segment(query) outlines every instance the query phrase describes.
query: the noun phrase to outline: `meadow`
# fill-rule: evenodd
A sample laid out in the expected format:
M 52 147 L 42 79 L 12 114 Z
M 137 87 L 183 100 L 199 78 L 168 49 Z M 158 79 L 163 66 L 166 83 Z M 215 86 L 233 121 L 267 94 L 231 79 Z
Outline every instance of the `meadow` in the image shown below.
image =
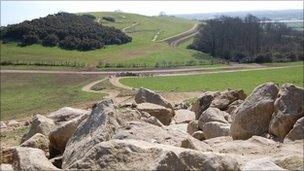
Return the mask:
M 109 45 L 104 49 L 100 49 L 83 52 L 75 50 L 66 50 L 55 47 L 44 47 L 40 45 L 34 45 L 23 47 L 18 46 L 17 43 L 11 43 L 1 44 L 1 62 L 8 61 L 15 63 L 20 63 L 25 65 L 28 63 L 35 63 L 43 65 L 45 64 L 50 65 L 58 63 L 61 64 L 66 62 L 77 63 L 76 67 L 69 65 L 61 67 L 64 68 L 86 68 L 90 69 L 117 68 L 132 68 L 137 67 L 153 68 L 160 64 L 167 63 L 171 66 L 198 65 L 202 64 L 206 65 L 210 64 L 210 56 L 206 54 L 192 50 L 186 49 L 186 46 L 192 42 L 188 40 L 185 44 L 175 48 L 170 47 L 166 42 L 153 42 L 152 40 L 157 32 L 159 34 L 156 41 L 172 36 L 190 29 L 198 22 L 194 21 L 169 16 L 160 17 L 156 16 L 151 17 L 134 14 L 114 12 L 100 12 L 96 13 L 89 13 L 96 16 L 96 21 L 104 25 L 111 26 L 122 29 L 135 23 L 139 24 L 126 30 L 127 34 L 133 38 L 132 42 L 121 45 Z M 115 18 L 116 22 L 110 22 L 102 19 L 103 16 L 109 16 Z M 199 59 L 194 56 L 198 54 L 203 57 Z
M 155 90 L 162 91 L 208 91 L 206 90 L 215 91 L 219 91 L 224 90 L 229 88 L 234 89 L 243 89 L 249 95 L 256 86 L 266 82 L 274 82 L 280 85 L 286 83 L 290 83 L 295 84 L 299 86 L 303 86 L 303 66 L 292 66 L 288 68 L 281 68 L 260 70 L 248 71 L 241 71 L 225 73 L 218 73 L 194 75 L 172 76 L 141 77 L 131 78 L 124 78 L 120 80 L 121 83 L 129 86 L 138 88 L 143 87 Z
M 30 117 L 34 114 L 40 113 L 41 114 L 66 106 L 74 106 L 90 104 L 92 102 L 101 100 L 104 94 L 97 93 L 99 94 L 83 92 L 81 89 L 84 85 L 90 82 L 101 78 L 101 76 L 73 74 L 7 74 L 1 73 L 1 120 L 14 119 L 19 119 L 25 117 Z

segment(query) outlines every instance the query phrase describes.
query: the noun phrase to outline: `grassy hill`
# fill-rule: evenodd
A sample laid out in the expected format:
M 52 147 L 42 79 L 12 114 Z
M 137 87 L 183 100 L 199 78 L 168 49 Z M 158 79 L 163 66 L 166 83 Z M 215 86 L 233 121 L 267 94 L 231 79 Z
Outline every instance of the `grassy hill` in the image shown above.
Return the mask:
M 99 68 L 104 69 L 105 65 L 108 68 L 119 68 L 142 67 L 155 67 L 157 64 L 166 66 L 168 62 L 171 65 L 179 66 L 191 63 L 199 64 L 196 51 L 185 49 L 186 46 L 182 46 L 175 48 L 170 47 L 166 42 L 157 43 L 152 41 L 154 39 L 157 41 L 177 34 L 185 31 L 193 27 L 196 22 L 194 21 L 168 16 L 160 17 L 156 16 L 152 17 L 134 14 L 117 12 L 93 12 L 92 15 L 96 16 L 96 21 L 107 26 L 113 26 L 117 28 L 122 29 L 132 25 L 135 26 L 125 30 L 129 36 L 133 38 L 132 42 L 122 45 L 110 45 L 103 49 L 99 49 L 85 52 L 81 52 L 76 50 L 64 50 L 57 47 L 44 47 L 40 45 L 33 45 L 25 47 L 19 47 L 16 43 L 6 44 L 1 44 L 1 62 L 6 61 L 14 63 L 28 64 L 29 63 L 39 65 L 50 65 L 77 66 L 88 68 Z M 209 56 L 200 52 L 199 56 L 201 63 L 209 64 Z M 114 18 L 116 22 L 110 22 L 101 18 L 105 16 L 109 16 Z M 158 32 L 158 37 L 154 37 Z

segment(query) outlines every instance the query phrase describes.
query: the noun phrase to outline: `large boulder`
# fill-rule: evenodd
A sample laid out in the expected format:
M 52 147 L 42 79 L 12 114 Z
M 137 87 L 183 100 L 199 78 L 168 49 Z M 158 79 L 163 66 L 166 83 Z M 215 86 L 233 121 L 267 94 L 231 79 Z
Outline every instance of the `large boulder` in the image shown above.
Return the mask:
M 215 99 L 211 102 L 210 107 L 219 108 L 217 109 L 223 110 L 227 109 L 228 105 L 237 100 L 244 100 L 246 97 L 246 95 L 243 90 L 227 90 L 225 91 L 220 93 L 220 95 L 214 98 Z
M 51 132 L 50 132 L 49 136 L 50 142 L 50 147 L 51 151 L 50 152 L 51 154 L 49 155 L 53 156 L 57 155 L 57 153 L 61 154 L 64 152 L 65 148 L 67 142 L 73 134 L 78 126 L 82 121 L 88 117 L 88 115 L 86 114 L 78 116 L 78 117 L 66 122 L 59 126 Z
M 64 107 L 56 111 L 52 112 L 47 115 L 47 117 L 53 120 L 54 120 L 55 123 L 65 122 L 77 117 L 81 116 L 82 115 L 86 115 L 90 113 L 90 111 L 88 110 L 79 109 L 75 108 L 68 107 Z
M 243 170 L 245 171 L 260 170 L 258 171 L 263 170 L 276 170 L 274 171 L 287 170 L 285 169 L 284 169 L 274 163 L 270 158 L 266 157 L 266 158 L 257 159 L 249 161 L 248 161 L 242 169 Z
M 204 92 L 194 103 L 191 108 L 191 112 L 192 111 L 195 113 L 196 119 L 199 119 L 200 116 L 210 105 L 215 96 L 217 96 L 221 93 L 217 92 L 213 92 L 207 91 L 208 92 Z
M 143 88 L 140 88 L 135 96 L 135 102 L 139 104 L 142 103 L 151 103 L 159 105 L 164 107 L 167 108 L 173 109 L 172 105 L 165 99 L 162 96 L 151 90 Z
M 304 117 L 303 117 L 299 119 L 298 119 L 291 130 L 290 131 L 286 136 L 285 139 L 288 140 L 300 140 L 304 139 Z
M 187 123 L 193 120 L 195 120 L 195 113 L 191 111 L 183 109 L 179 109 L 181 110 L 177 110 L 176 109 L 175 114 L 173 118 L 173 122 L 177 124 L 183 123 Z
M 232 116 L 232 119 L 236 110 L 244 101 L 245 100 L 237 100 L 233 102 L 227 107 L 228 108 L 224 111 L 228 113 Z
M 31 124 L 31 126 L 29 132 L 24 135 L 23 136 L 21 139 L 21 143 L 22 143 L 30 138 L 37 133 L 40 133 L 48 137 L 50 132 L 55 129 L 56 126 L 53 120 L 41 115 L 37 114 L 38 115 L 35 115 Z
M 164 126 L 156 117 L 150 115 L 149 113 L 145 112 L 142 111 L 141 114 L 141 120 L 148 123 L 161 127 L 165 127 Z
M 36 148 L 43 150 L 47 155 L 49 151 L 49 142 L 50 144 L 48 137 L 47 137 L 44 135 L 40 133 L 37 133 L 29 139 L 24 142 L 19 146 L 23 147 L 27 147 Z
M 169 125 L 171 122 L 174 115 L 174 111 L 171 109 L 158 105 L 150 103 L 142 103 L 137 105 L 137 109 L 141 112 L 146 112 L 155 117 L 163 124 L 165 125 Z
M 203 125 L 202 129 L 205 139 L 208 139 L 223 136 L 228 136 L 229 134 L 230 128 L 230 124 L 226 123 L 216 122 L 211 121 L 213 122 L 207 122 L 207 123 Z
M 151 143 L 139 140 L 127 139 L 129 140 L 112 140 L 96 144 L 93 148 L 89 149 L 84 157 L 74 161 L 68 165 L 64 165 L 63 169 L 72 169 L 79 170 L 77 169 L 102 170 L 118 170 L 122 169 L 129 170 L 219 170 L 217 171 L 226 170 L 240 170 L 239 164 L 235 158 L 229 156 L 211 153 L 203 153 L 198 151 L 166 145 Z
M 203 113 L 200 117 L 198 121 L 198 125 L 201 130 L 203 129 L 204 124 L 208 123 L 209 122 L 217 122 L 227 124 L 229 124 L 228 119 L 229 121 L 229 114 L 216 108 L 213 108 L 211 107 L 209 108 L 203 112 Z
M 274 102 L 277 96 L 278 90 L 279 92 L 278 86 L 273 83 L 265 83 L 255 88 L 251 95 L 239 106 L 235 114 L 235 116 L 230 129 L 230 133 L 233 139 L 247 139 L 254 135 L 262 135 L 267 133 L 269 124 L 271 119 L 271 116 L 274 111 Z
M 274 113 L 273 113 L 269 128 L 269 132 L 282 139 L 284 138 L 293 127 L 293 126 L 298 119 L 304 116 L 304 107 L 303 103 L 304 97 L 304 89 L 291 84 L 284 84 L 281 88 L 278 94 L 278 98 L 276 100 L 274 104 Z
M 45 153 L 45 152 L 41 150 L 36 148 L 20 147 L 15 147 L 13 148 L 12 149 L 12 154 L 13 158 L 12 163 L 8 163 L 11 164 L 12 164 L 15 170 L 33 171 L 37 170 L 60 170 L 57 168 L 46 158 Z

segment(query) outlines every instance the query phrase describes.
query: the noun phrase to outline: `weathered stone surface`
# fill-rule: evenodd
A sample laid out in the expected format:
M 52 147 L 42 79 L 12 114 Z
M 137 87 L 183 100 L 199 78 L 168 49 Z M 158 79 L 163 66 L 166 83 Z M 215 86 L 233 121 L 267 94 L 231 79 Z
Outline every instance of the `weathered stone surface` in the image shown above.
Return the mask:
M 277 96 L 278 90 L 278 86 L 273 83 L 266 83 L 259 86 L 255 88 L 255 89 L 249 97 L 247 97 L 245 101 L 239 106 L 237 110 L 233 121 L 230 129 L 230 133 L 234 139 L 247 139 L 254 135 L 262 135 L 267 133 L 270 120 L 271 120 L 271 116 L 274 111 L 274 102 Z
M 224 111 L 228 113 L 232 116 L 234 116 L 234 113 L 239 106 L 245 101 L 243 100 L 237 100 L 233 102 L 226 108 L 228 109 Z
M 9 120 L 7 124 L 8 127 L 17 127 L 21 126 L 21 123 L 16 120 Z
M 142 103 L 137 105 L 137 109 L 141 112 L 146 112 L 155 117 L 163 124 L 165 125 L 169 125 L 170 124 L 172 119 L 174 115 L 174 111 L 172 109 L 166 108 L 162 106 L 150 103 Z
M 181 123 L 187 123 L 193 120 L 195 120 L 195 113 L 189 110 L 181 109 L 180 110 L 176 110 L 175 113 L 174 118 L 173 116 L 173 121 L 171 121 L 178 124 Z
M 202 131 L 197 131 L 193 133 L 192 136 L 197 139 L 201 141 L 206 139 L 204 135 L 204 132 Z
M 207 91 L 208 92 L 204 92 L 201 96 L 201 97 L 197 99 L 194 103 L 191 108 L 191 112 L 192 111 L 195 113 L 196 117 L 196 119 L 200 119 L 199 118 L 203 111 L 205 111 L 210 105 L 215 96 L 217 96 L 221 93 L 217 92 L 213 92 Z
M 7 127 L 7 126 L 4 121 L 0 121 L 0 129 L 6 129 Z
M 159 105 L 164 107 L 167 108 L 173 109 L 172 105 L 165 99 L 162 96 L 151 90 L 143 88 L 140 88 L 135 96 L 135 102 L 139 104 L 142 103 L 150 103 Z
M 142 111 L 141 114 L 141 120 L 148 123 L 161 127 L 165 127 L 164 126 L 156 117 L 150 115 L 149 113 L 145 112 Z
M 252 160 L 246 163 L 244 167 L 241 169 L 245 171 L 260 170 L 286 170 L 282 168 L 277 165 L 272 161 L 270 160 L 272 159 L 266 158 L 260 158 L 262 159 L 258 159 Z
M 217 122 L 227 124 L 229 124 L 228 119 L 230 117 L 229 114 L 216 108 L 213 108 L 211 107 L 209 108 L 203 112 L 203 113 L 200 117 L 198 121 L 198 125 L 201 130 L 203 130 L 204 123 L 205 124 L 209 122 Z
M 225 155 L 209 153 L 204 153 L 192 150 L 165 145 L 145 142 L 147 141 L 129 139 L 127 140 L 111 140 L 106 142 L 102 142 L 96 145 L 88 151 L 84 157 L 68 165 L 64 165 L 64 169 L 76 169 L 105 170 L 118 170 L 122 168 L 129 170 L 220 170 L 240 170 L 238 162 L 233 158 Z
M 289 154 L 285 154 L 285 155 L 274 159 L 274 163 L 281 167 L 282 168 L 289 170 L 304 170 L 304 167 L 303 156 L 299 155 Z
M 69 140 L 66 146 L 63 156 L 63 165 L 68 165 L 72 162 L 81 158 L 85 155 L 84 151 L 86 151 L 91 148 L 98 143 L 109 140 L 112 137 L 119 125 L 114 107 L 113 100 L 105 100 L 95 105 L 90 116 L 83 122 L 78 126 L 73 135 Z
M 211 121 L 213 122 L 208 122 L 203 125 L 202 130 L 204 134 L 205 139 L 208 139 L 216 137 L 224 136 L 228 136 L 229 134 L 230 128 L 230 124 L 226 123 L 217 122 Z
M 304 139 L 304 117 L 303 117 L 299 119 L 298 119 L 291 130 L 290 131 L 287 135 L 285 139 L 287 139 L 284 141 L 289 140 L 299 140 Z
M 46 157 L 44 151 L 41 150 L 36 148 L 20 147 L 16 147 L 13 154 L 13 161 L 14 161 L 13 165 L 16 170 L 26 170 L 31 171 L 38 170 L 36 171 L 45 170 L 60 170 L 54 166 Z
M 274 113 L 273 113 L 269 128 L 269 132 L 273 134 L 282 139 L 284 138 L 293 127 L 293 126 L 298 119 L 304 116 L 304 106 L 303 102 L 304 96 L 304 89 L 291 84 L 284 84 L 281 88 L 278 94 L 278 98 L 276 100 L 274 104 Z M 304 134 L 303 132 L 302 135 Z
M 0 166 L 0 170 L 3 171 L 13 171 L 14 170 L 12 165 L 10 164 L 1 164 Z
M 192 120 L 194 121 L 189 122 L 187 128 L 187 133 L 191 135 L 195 132 L 198 131 L 199 131 L 198 122 L 197 120 Z
M 54 129 L 55 129 L 55 124 L 53 120 L 41 115 L 38 114 L 34 116 L 29 132 L 24 135 L 21 140 L 21 142 L 23 142 L 27 140 L 37 133 L 40 133 L 48 137 L 50 132 Z
M 50 150 L 51 156 L 52 156 L 59 152 L 61 154 L 64 152 L 65 148 L 67 142 L 73 134 L 80 123 L 88 117 L 88 114 L 84 114 L 79 116 L 78 117 L 66 122 L 59 126 L 51 132 L 50 132 L 49 136 L 50 142 L 50 146 L 51 152 Z
M 1 155 L 0 159 L 0 163 L 5 163 L 12 164 L 13 162 L 13 153 L 15 149 L 13 148 L 15 147 L 11 147 L 5 148 L 1 147 L 0 150 L 0 157 Z
M 77 117 L 81 116 L 82 115 L 86 115 L 90 113 L 92 111 L 80 109 L 68 107 L 64 107 L 47 115 L 47 117 L 53 120 L 54 120 L 55 123 L 65 122 Z
M 212 107 L 217 108 L 221 110 L 225 110 L 228 106 L 228 105 L 237 100 L 244 100 L 246 97 L 246 95 L 243 90 L 227 90 L 225 91 L 220 93 L 220 95 L 214 98 L 215 99 L 211 102 L 210 107 Z
M 48 137 L 47 137 L 44 135 L 40 133 L 37 133 L 29 139 L 24 142 L 19 146 L 24 147 L 28 147 L 37 148 L 42 150 L 47 154 L 49 151 L 49 141 Z
M 187 133 L 187 128 L 188 124 L 186 123 L 183 123 L 179 124 L 172 124 L 168 126 L 165 126 L 164 128 L 176 130 L 176 129 L 185 133 Z

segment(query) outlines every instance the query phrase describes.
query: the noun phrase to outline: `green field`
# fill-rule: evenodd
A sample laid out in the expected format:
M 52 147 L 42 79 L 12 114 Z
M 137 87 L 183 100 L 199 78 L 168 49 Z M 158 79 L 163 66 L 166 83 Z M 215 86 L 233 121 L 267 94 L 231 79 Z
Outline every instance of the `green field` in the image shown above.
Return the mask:
M 202 60 L 207 62 L 203 64 L 208 64 L 210 56 L 206 54 L 191 50 L 186 49 L 186 46 L 192 42 L 187 40 L 186 44 L 176 48 L 170 47 L 167 43 L 163 42 L 160 43 L 152 42 L 154 35 L 159 31 L 160 33 L 157 40 L 172 36 L 185 31 L 191 28 L 195 25 L 196 21 L 187 20 L 173 17 L 151 17 L 134 14 L 109 12 L 102 12 L 98 13 L 90 13 L 97 17 L 95 20 L 104 25 L 111 26 L 121 29 L 136 22 L 140 24 L 127 30 L 127 34 L 133 38 L 132 42 L 121 45 L 112 45 L 108 46 L 104 49 L 99 49 L 85 52 L 81 52 L 76 50 L 64 50 L 57 47 L 44 47 L 40 45 L 35 45 L 23 47 L 19 47 L 16 43 L 1 44 L 1 61 L 24 62 L 36 62 L 40 63 L 43 62 L 50 63 L 54 62 L 61 63 L 68 61 L 75 62 L 85 66 L 81 68 L 87 68 L 96 69 L 96 66 L 102 66 L 109 63 L 114 68 L 121 65 L 120 68 L 141 67 L 155 67 L 156 63 L 162 64 L 164 63 L 168 63 L 181 66 L 190 61 L 195 61 L 197 62 Z M 102 16 L 110 16 L 115 18 L 116 22 L 109 22 L 102 19 Z M 202 58 L 200 59 L 194 57 L 198 52 Z
M 29 117 L 34 114 L 39 113 L 44 114 L 45 112 L 66 106 L 83 105 L 87 104 L 91 102 L 101 100 L 104 94 L 98 94 L 83 92 L 81 89 L 84 85 L 90 82 L 95 80 L 100 79 L 100 76 L 89 75 L 82 75 L 70 74 L 66 75 L 62 74 L 5 74 L 1 73 L 1 120 L 16 118 L 20 118 L 25 116 Z
M 295 84 L 299 86 L 303 86 L 303 66 L 296 66 L 288 68 L 280 68 L 263 70 L 249 71 L 242 71 L 226 73 L 200 74 L 202 75 L 175 76 L 169 76 L 147 77 L 127 78 L 121 79 L 121 83 L 129 86 L 138 88 L 143 87 L 155 90 L 162 91 L 196 91 L 209 90 L 213 91 L 218 90 L 224 90 L 228 88 L 237 89 L 235 88 L 242 89 L 248 94 L 258 85 L 267 82 L 274 82 L 280 85 L 287 83 L 291 83 Z

